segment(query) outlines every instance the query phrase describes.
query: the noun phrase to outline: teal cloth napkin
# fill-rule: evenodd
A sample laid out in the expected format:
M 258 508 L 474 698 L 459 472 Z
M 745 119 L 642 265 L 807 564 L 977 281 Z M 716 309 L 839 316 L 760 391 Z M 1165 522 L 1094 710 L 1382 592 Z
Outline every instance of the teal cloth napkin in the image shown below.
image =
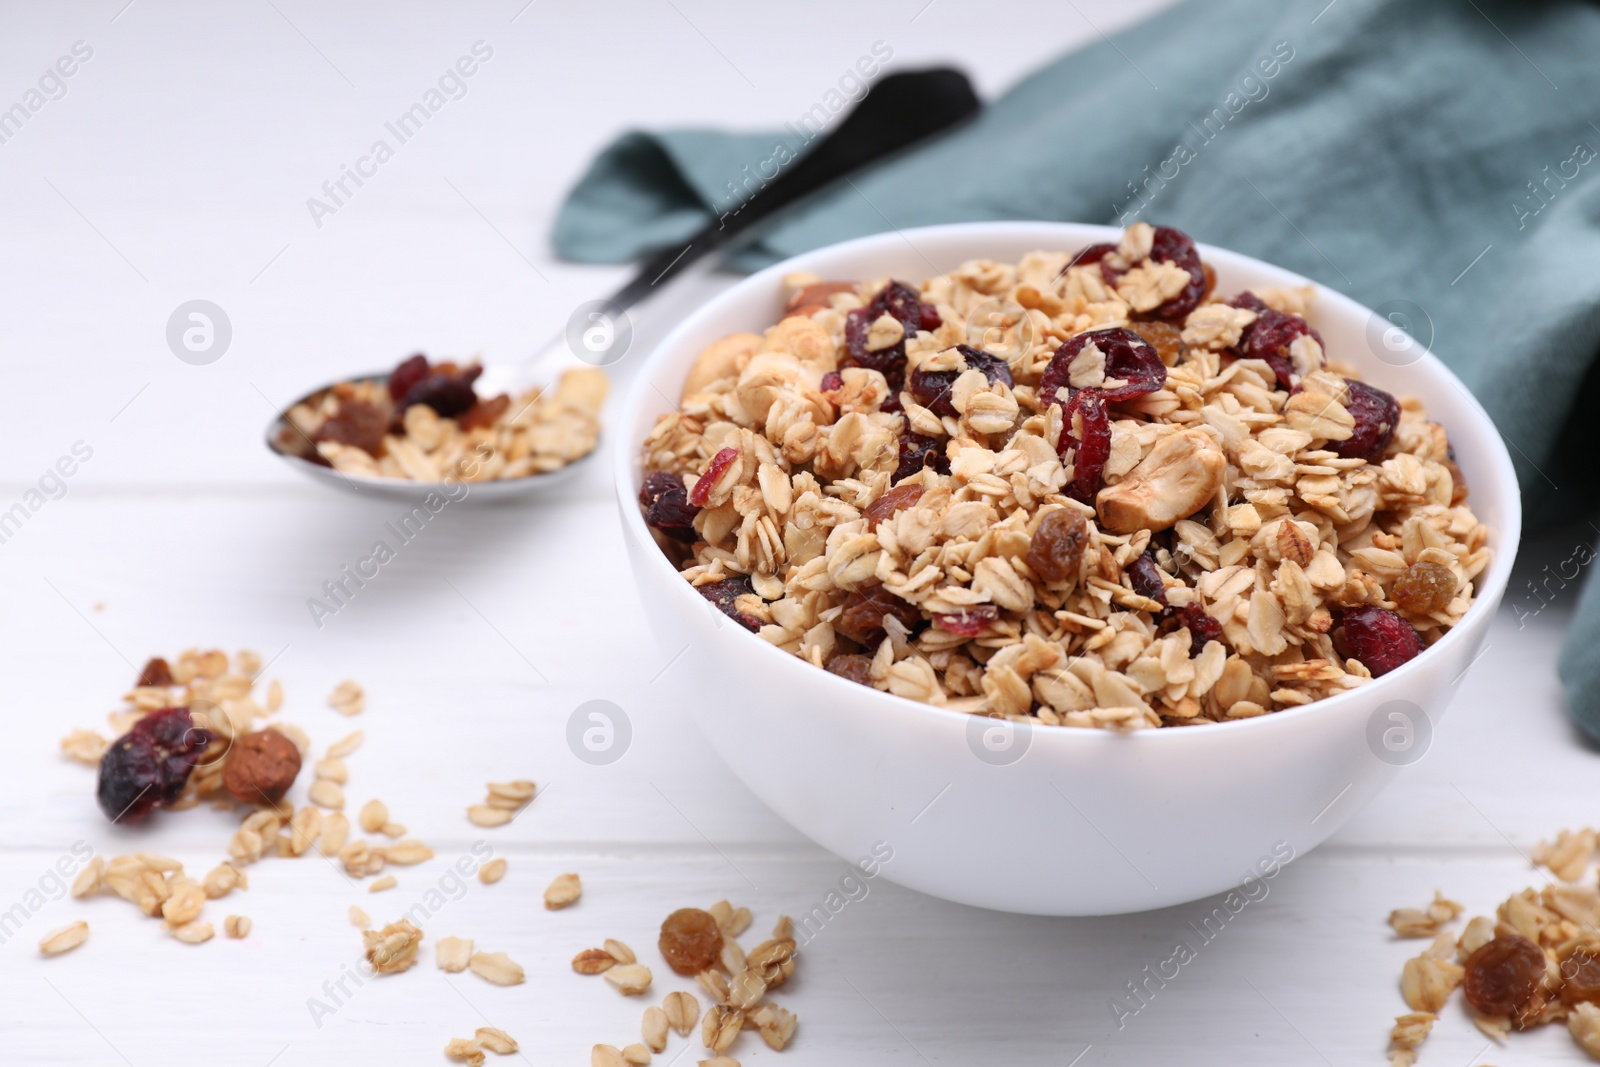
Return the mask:
M 1045 219 L 1127 224 L 1140 219 L 1175 225 L 1194 237 L 1289 267 L 1373 307 L 1408 302 L 1410 328 L 1454 368 L 1494 416 L 1516 464 L 1531 530 L 1588 513 L 1600 484 L 1592 433 L 1600 394 L 1600 125 L 1600 9 L 1585 3 L 1519 3 L 1488 0 L 1192 0 L 1110 39 L 1057 60 L 988 105 L 977 121 L 933 144 L 888 162 L 786 214 L 735 258 L 746 269 L 861 234 L 951 221 Z M 623 262 L 687 237 L 710 218 L 734 209 L 778 144 L 802 149 L 807 131 L 791 125 L 773 134 L 732 134 L 702 130 L 628 133 L 603 151 L 571 193 L 553 229 L 558 254 L 579 261 Z M 1587 733 L 1600 740 L 1600 591 L 1588 582 L 1559 664 L 1572 714 Z

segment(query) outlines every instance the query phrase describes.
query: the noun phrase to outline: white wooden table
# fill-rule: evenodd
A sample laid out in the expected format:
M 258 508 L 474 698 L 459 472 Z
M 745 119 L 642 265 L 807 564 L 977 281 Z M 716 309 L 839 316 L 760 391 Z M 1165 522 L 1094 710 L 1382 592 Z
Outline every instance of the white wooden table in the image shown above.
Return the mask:
M 610 15 L 544 1 L 328 8 L 295 0 L 97 2 L 0 10 L 0 108 L 13 103 L 80 40 L 93 52 L 0 148 L 0 327 L 7 395 L 0 512 L 19 502 L 77 441 L 93 455 L 0 544 L 7 705 L 0 754 L 0 914 L 13 916 L 0 953 L 0 1063 L 147 1064 L 441 1064 L 445 1040 L 494 1023 L 520 1038 L 528 1064 L 585 1064 L 592 1043 L 635 1041 L 642 1004 L 568 969 L 573 952 L 617 936 L 656 964 L 656 994 L 683 987 L 654 957 L 654 931 L 669 909 L 728 897 L 755 910 L 757 930 L 817 905 L 848 869 L 768 814 L 708 753 L 685 712 L 690 701 L 638 617 L 603 459 L 560 498 L 532 506 L 449 509 L 319 630 L 305 602 L 367 550 L 399 507 L 330 493 L 287 472 L 259 443 L 273 406 L 337 375 L 386 365 L 410 352 L 514 358 L 625 273 L 556 263 L 546 247 L 549 222 L 563 192 L 598 147 L 626 127 L 694 123 L 763 129 L 804 112 L 878 39 L 893 45 L 891 68 L 956 57 L 989 96 L 1044 59 L 1160 4 L 1037 4 L 1007 18 L 966 0 L 904 0 L 867 15 L 839 0 L 763 20 L 736 2 L 642 0 Z M 1380 1064 L 1399 972 L 1415 944 L 1390 941 L 1383 916 L 1443 888 L 1477 910 L 1538 879 L 1521 854 L 1558 827 L 1592 821 L 1593 757 L 1565 722 L 1553 664 L 1574 591 L 1520 624 L 1509 607 L 1426 759 L 1332 841 L 1298 861 L 1120 1030 L 1107 1006 L 1210 905 L 1112 919 L 1052 920 L 983 913 L 876 882 L 803 950 L 799 977 L 777 997 L 801 1016 L 799 1036 L 781 1059 L 746 1034 L 735 1051 L 746 1064 Z M 316 857 L 257 864 L 249 891 L 207 908 L 254 919 L 249 938 L 184 947 L 117 898 L 55 899 L 48 871 L 80 841 L 106 857 L 141 849 L 174 855 L 201 872 L 219 860 L 234 817 L 204 809 L 158 817 L 142 832 L 110 827 L 93 805 L 91 772 L 56 755 L 69 728 L 102 725 L 143 658 L 192 646 L 260 649 L 289 694 L 283 714 L 324 746 L 350 728 L 323 700 L 341 677 L 367 686 L 366 747 L 352 759 L 351 806 L 376 796 L 439 856 L 373 897 Z M 479 839 L 511 862 L 500 885 L 468 885 L 427 921 L 424 965 L 350 990 L 320 1026 L 310 1007 L 360 956 L 349 904 L 387 922 L 418 902 Z M 317 226 L 306 205 L 479 40 L 494 51 L 425 127 Z M 1526 1036 L 1496 1052 L 1452 1009 L 1424 1050 L 1424 1064 L 1580 1061 L 1563 1032 Z M 593 698 L 623 707 L 634 729 L 626 757 L 606 767 L 580 763 L 564 741 L 570 712 Z M 167 348 L 167 317 L 192 298 L 216 302 L 232 322 L 232 344 L 215 363 L 190 366 Z M 508 989 L 433 968 L 431 941 L 453 933 L 508 952 L 528 969 L 528 983 Z M 462 815 L 490 778 L 535 777 L 546 791 L 511 828 L 478 832 Z M 637 317 L 636 353 L 727 278 L 692 277 Z M 89 944 L 60 959 L 40 959 L 38 937 L 80 916 L 92 923 Z M 538 896 L 553 874 L 580 871 L 587 891 L 577 908 L 548 914 Z M 1577 534 L 1528 548 L 1525 572 L 1569 554 Z M 694 1063 L 705 1051 L 677 1037 L 658 1063 Z M 1507 600 L 1531 610 L 1520 576 Z

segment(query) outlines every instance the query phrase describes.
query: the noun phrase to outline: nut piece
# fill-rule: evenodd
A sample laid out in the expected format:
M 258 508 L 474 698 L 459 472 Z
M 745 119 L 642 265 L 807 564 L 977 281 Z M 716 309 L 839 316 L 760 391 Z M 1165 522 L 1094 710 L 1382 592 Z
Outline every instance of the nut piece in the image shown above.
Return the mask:
M 377 931 L 365 930 L 363 936 L 367 958 L 378 974 L 391 974 L 403 972 L 415 964 L 420 944 L 423 939 L 423 932 L 409 920 L 402 919 Z
M 466 969 L 473 954 L 474 944 L 473 940 L 450 936 L 441 939 L 436 946 L 436 961 L 439 969 L 452 973 L 458 973 Z
M 301 755 L 294 743 L 275 729 L 270 728 L 238 737 L 228 751 L 222 770 L 223 786 L 235 799 L 248 804 L 276 804 L 294 783 L 302 764 Z
M 525 980 L 525 970 L 502 951 L 489 953 L 480 952 L 472 955 L 469 960 L 469 966 L 473 972 L 494 984 L 505 986 L 520 984 Z
M 685 379 L 681 394 L 683 398 L 692 396 L 719 379 L 738 377 L 743 367 L 763 344 L 763 336 L 753 333 L 739 333 L 724 337 L 712 343 L 699 354 Z
M 612 967 L 617 962 L 611 954 L 600 948 L 592 948 L 581 951 L 572 959 L 572 967 L 577 973 L 587 975 L 594 975 L 602 973 Z
M 641 995 L 651 984 L 653 977 L 649 968 L 641 964 L 616 965 L 605 972 L 604 979 L 625 995 Z
M 474 1034 L 475 1039 L 482 1047 L 498 1054 L 507 1055 L 516 1053 L 519 1047 L 517 1042 L 506 1032 L 497 1028 L 489 1027 L 479 1027 Z
M 670 1027 L 681 1036 L 687 1037 L 699 1021 L 700 1015 L 700 1007 L 696 998 L 691 993 L 677 991 L 667 994 L 662 1005 Z
M 85 942 L 89 933 L 89 927 L 86 921 L 79 920 L 65 927 L 50 932 L 39 943 L 39 948 L 42 953 L 48 956 L 60 955 L 77 947 Z
M 575 873 L 568 872 L 557 876 L 550 884 L 544 894 L 544 903 L 548 910 L 560 910 L 577 902 L 581 896 L 582 888 L 579 876 Z
M 1099 492 L 1097 508 L 1103 526 L 1115 533 L 1130 533 L 1140 530 L 1160 531 L 1195 513 L 1209 501 L 1221 484 L 1227 465 L 1226 457 L 1208 433 L 1192 428 L 1173 433 L 1158 441 L 1152 450 L 1122 481 Z

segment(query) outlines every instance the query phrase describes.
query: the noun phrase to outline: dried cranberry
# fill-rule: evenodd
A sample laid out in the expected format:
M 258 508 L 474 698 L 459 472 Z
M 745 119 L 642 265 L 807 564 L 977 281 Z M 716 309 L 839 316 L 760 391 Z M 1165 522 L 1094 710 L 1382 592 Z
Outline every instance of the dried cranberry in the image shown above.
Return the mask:
M 1166 587 L 1152 549 L 1147 548 L 1145 552 L 1129 563 L 1125 569 L 1133 591 L 1151 600 L 1166 604 Z
M 96 796 L 101 809 L 111 821 L 134 825 L 145 820 L 154 808 L 177 801 L 200 754 L 210 744 L 213 734 L 195 726 L 187 706 L 153 711 L 138 721 L 127 734 L 112 743 L 101 759 Z
M 820 384 L 820 391 L 824 393 L 828 393 L 836 391 L 841 388 L 843 384 L 842 375 L 837 371 L 830 371 L 823 375 Z
M 383 454 L 383 439 L 389 428 L 390 417 L 388 412 L 368 402 L 353 398 L 343 398 L 333 414 L 323 421 L 312 438 L 317 442 L 330 441 L 361 449 L 376 458 Z
M 950 464 L 945 451 L 943 439 L 907 431 L 900 439 L 898 466 L 891 480 L 891 485 L 914 475 L 931 466 L 939 474 L 949 474 Z
M 954 417 L 958 415 L 950 396 L 951 389 L 964 370 L 926 371 L 919 368 L 909 376 L 909 392 L 918 402 L 938 415 Z M 980 370 L 990 383 L 1001 382 L 1008 386 L 1014 385 L 1009 366 L 1005 360 L 964 344 L 956 345 L 965 363 L 965 370 Z
M 641 489 L 639 500 L 645 511 L 645 522 L 651 527 L 676 540 L 686 543 L 692 543 L 699 538 L 692 523 L 700 509 L 688 503 L 688 494 L 679 476 L 664 472 L 655 472 L 647 476 Z
M 1196 603 L 1192 602 L 1173 612 L 1168 618 L 1179 627 L 1187 627 L 1191 636 L 1190 658 L 1199 656 L 1208 642 L 1221 640 L 1223 632 L 1222 623 L 1206 612 Z
M 889 381 L 892 395 L 897 394 L 902 381 L 905 361 L 905 339 L 920 331 L 936 329 L 942 324 L 934 305 L 921 302 L 917 292 L 903 283 L 891 281 L 865 306 L 847 313 L 844 325 L 848 364 L 881 371 Z M 883 314 L 888 314 L 900 323 L 904 332 L 902 339 L 888 348 L 871 351 L 867 350 L 867 340 L 871 325 Z
M 1111 432 L 1105 401 L 1096 390 L 1081 390 L 1074 394 L 1064 408 L 1064 423 L 1057 449 L 1064 459 L 1069 448 L 1073 450 L 1074 480 L 1066 489 L 1066 496 L 1084 503 L 1092 503 L 1102 484 L 1103 471 L 1111 452 Z M 1078 437 L 1074 425 L 1075 420 L 1081 429 L 1082 439 Z
M 1097 390 L 1109 401 L 1126 400 L 1146 395 L 1159 389 L 1166 383 L 1167 369 L 1155 347 L 1141 336 L 1129 329 L 1116 327 L 1077 334 L 1059 347 L 1041 378 L 1038 395 L 1046 404 L 1061 402 L 1060 389 L 1069 389 L 1070 365 L 1088 344 L 1094 343 L 1105 358 L 1104 376 L 1108 380 L 1122 380 L 1125 385 Z
M 1343 441 L 1329 443 L 1328 448 L 1343 458 L 1361 458 L 1371 462 L 1378 462 L 1392 440 L 1399 420 L 1400 409 L 1396 398 L 1389 393 L 1360 381 L 1347 379 L 1348 398 L 1344 406 L 1356 421 L 1351 436 Z
M 946 614 L 934 614 L 933 621 L 936 628 L 955 634 L 968 637 L 977 636 L 990 627 L 999 617 L 999 609 L 993 604 L 980 604 L 963 609 L 960 613 Z
M 1546 958 L 1543 951 L 1529 939 L 1517 934 L 1501 934 L 1480 947 L 1467 958 L 1464 965 L 1463 991 L 1468 1004 L 1483 1015 L 1502 1016 L 1511 1014 L 1532 1000 L 1546 969 Z
M 862 513 L 867 520 L 869 529 L 875 529 L 878 524 L 900 510 L 913 506 L 923 494 L 923 487 L 919 484 L 913 483 L 894 487 L 887 491 L 865 508 Z
M 924 622 L 918 608 L 877 584 L 850 594 L 841 613 L 834 623 L 835 630 L 862 645 L 875 644 L 882 636 L 884 618 L 894 616 L 909 630 L 915 630 Z
M 873 305 L 897 319 L 907 330 L 908 335 L 920 331 L 931 331 L 943 324 L 934 305 L 922 302 L 919 293 L 908 285 L 892 280 L 874 298 Z
M 1284 313 L 1270 307 L 1249 291 L 1243 291 L 1230 302 L 1233 307 L 1255 311 L 1258 317 L 1243 331 L 1235 353 L 1240 358 L 1263 360 L 1272 367 L 1280 385 L 1285 391 L 1292 391 L 1298 383 L 1295 379 L 1296 370 L 1288 355 L 1290 345 L 1300 336 L 1310 336 L 1321 346 L 1321 335 L 1300 316 Z
M 471 385 L 482 372 L 482 366 L 475 366 L 462 371 L 445 370 L 442 364 L 407 390 L 399 406 L 403 409 L 419 403 L 431 408 L 441 417 L 453 418 L 470 410 L 479 400 Z
M 1392 610 L 1371 606 L 1345 609 L 1342 615 L 1343 638 L 1353 657 L 1365 665 L 1375 678 L 1386 674 L 1412 659 L 1424 649 L 1421 637 L 1408 621 Z
M 828 660 L 825 668 L 828 672 L 864 686 L 873 687 L 872 660 L 866 656 L 848 653 L 835 655 Z
M 705 505 L 719 478 L 738 458 L 740 454 L 739 450 L 728 446 L 719 450 L 712 458 L 707 467 L 687 495 L 688 502 L 698 508 Z
M 160 687 L 174 685 L 174 679 L 167 661 L 161 657 L 153 657 L 144 665 L 136 682 L 136 687 Z
M 1156 262 L 1172 263 L 1189 273 L 1191 280 L 1178 295 L 1149 312 L 1149 316 L 1170 321 L 1180 321 L 1197 307 L 1209 288 L 1203 265 L 1194 242 L 1183 232 L 1168 226 L 1155 226 L 1153 235 L 1150 259 Z
M 752 581 L 748 576 L 739 576 L 697 586 L 696 590 L 724 614 L 752 632 L 758 632 L 762 624 L 760 620 L 738 609 L 735 602 L 740 596 L 754 593 Z
M 398 404 L 403 400 L 411 388 L 428 376 L 430 369 L 429 362 L 423 354 L 416 354 L 403 361 L 390 372 L 386 383 L 391 400 Z
M 1111 243 L 1101 243 L 1087 246 L 1075 255 L 1060 272 L 1063 277 L 1072 267 L 1093 265 L 1097 263 L 1101 264 L 1102 274 L 1109 284 L 1115 284 L 1115 279 L 1106 275 L 1108 268 L 1103 262 L 1106 256 L 1116 251 L 1118 245 Z
M 1046 513 L 1033 534 L 1024 561 L 1036 577 L 1048 584 L 1058 584 L 1074 580 L 1078 574 L 1088 537 L 1088 523 L 1082 514 L 1070 507 L 1061 507 Z

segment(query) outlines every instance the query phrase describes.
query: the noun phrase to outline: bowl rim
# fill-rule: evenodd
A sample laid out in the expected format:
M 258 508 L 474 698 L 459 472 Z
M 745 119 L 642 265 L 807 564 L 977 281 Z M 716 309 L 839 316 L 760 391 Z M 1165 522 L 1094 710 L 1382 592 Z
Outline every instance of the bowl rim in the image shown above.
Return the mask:
M 963 222 L 885 231 L 813 248 L 750 274 L 695 309 L 654 346 L 633 376 L 618 425 L 622 430 L 613 441 L 614 485 L 627 534 L 681 591 L 686 608 L 701 609 L 705 603 L 656 544 L 636 504 L 639 440 L 632 431 L 652 393 L 667 397 L 655 385 L 661 363 L 706 321 L 756 289 L 776 289 L 784 275 L 807 268 L 811 259 L 871 253 L 896 244 L 914 244 L 917 238 L 1038 237 L 1043 243 L 1058 239 L 1064 246 L 1120 239 L 1121 227 L 1075 222 L 1015 221 Z M 1479 400 L 1428 347 L 1416 342 L 1423 354 L 1411 365 L 1457 389 L 1474 424 L 1467 431 L 1487 439 L 1493 485 L 1504 491 L 1506 513 L 1500 529 L 1490 528 L 1494 558 L 1482 575 L 1473 604 L 1458 623 L 1424 653 L 1470 641 L 1474 632 L 1488 626 L 1508 585 L 1521 534 L 1522 517 L 1519 482 L 1503 439 Z M 1369 704 L 1393 678 L 1403 682 L 1420 669 L 1422 655 L 1359 687 L 1302 705 L 1245 719 L 1205 724 L 1198 729 L 1158 728 L 1122 732 L 1064 727 L 1032 730 L 1032 744 L 1103 744 L 1107 734 L 1138 744 L 1183 744 L 1179 737 L 1217 737 L 1225 731 L 1292 729 L 1294 723 L 1311 716 L 1328 716 L 1357 703 Z M 741 629 L 773 662 L 773 671 L 801 667 L 814 683 L 838 686 L 840 697 L 848 696 L 911 721 L 966 725 L 973 715 L 860 686 L 839 678 Z M 1339 308 L 1339 314 L 1370 317 L 1375 312 L 1344 294 L 1280 266 L 1218 246 L 1195 242 L 1205 259 L 1279 275 L 1279 285 L 1313 285 L 1318 306 Z M 1476 657 L 1450 683 L 1454 685 L 1476 661 Z

